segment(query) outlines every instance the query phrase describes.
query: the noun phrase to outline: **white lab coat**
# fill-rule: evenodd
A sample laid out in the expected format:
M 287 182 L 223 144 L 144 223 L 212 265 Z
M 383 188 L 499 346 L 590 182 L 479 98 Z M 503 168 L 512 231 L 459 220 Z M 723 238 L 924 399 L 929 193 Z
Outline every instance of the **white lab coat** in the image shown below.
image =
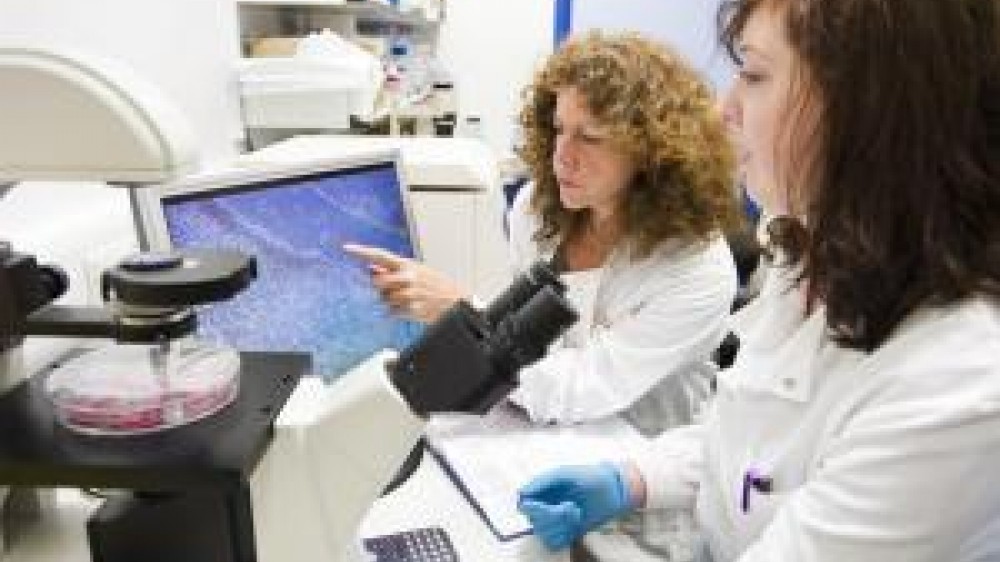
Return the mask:
M 647 259 L 630 261 L 624 251 L 617 251 L 600 271 L 567 275 L 568 296 L 580 312 L 580 320 L 541 360 L 520 372 L 520 386 L 511 397 L 537 422 L 581 423 L 619 415 L 646 436 L 658 435 L 665 429 L 693 422 L 696 413 L 708 398 L 710 383 L 717 369 L 709 359 L 729 330 L 729 312 L 738 284 L 733 258 L 722 235 L 707 243 L 683 248 L 671 243 L 661 244 Z M 673 509 L 632 515 L 585 537 L 584 544 L 591 557 L 601 560 L 624 559 L 636 562 L 667 559 L 678 562 L 690 561 L 693 521 L 690 509 Z M 551 258 L 554 248 L 538 245 L 532 238 L 539 225 L 528 209 L 531 187 L 522 190 L 508 215 L 512 261 L 517 270 L 523 271 L 540 258 Z
M 924 308 L 904 321 L 884 345 L 871 354 L 843 349 L 829 339 L 822 308 L 805 316 L 801 289 L 790 290 L 791 271 L 775 269 L 765 283 L 757 300 L 741 311 L 735 328 L 743 343 L 734 367 L 719 376 L 718 394 L 701 425 L 665 432 L 651 449 L 635 459 L 647 482 L 649 506 L 686 506 L 696 501 L 697 517 L 714 562 L 980 562 L 1000 560 L 1000 328 L 1000 303 L 983 297 L 940 308 Z M 744 475 L 752 468 L 773 479 L 773 492 L 765 494 L 751 488 L 743 511 Z
M 725 241 L 721 236 L 705 244 L 684 248 L 668 243 L 662 244 L 647 259 L 630 261 L 624 251 L 616 251 L 599 273 L 600 278 L 594 291 L 569 291 L 584 298 L 576 304 L 582 317 L 563 341 L 554 345 L 543 359 L 521 371 L 519 388 L 511 397 L 536 421 L 578 423 L 622 414 L 645 434 L 657 434 L 665 428 L 691 422 L 691 406 L 701 401 L 714 369 L 709 359 L 729 330 L 729 310 L 736 291 L 736 269 Z M 554 248 L 541 246 L 531 238 L 539 227 L 535 217 L 528 212 L 531 186 L 520 191 L 508 216 L 512 259 L 515 270 L 522 271 L 541 258 L 551 258 Z

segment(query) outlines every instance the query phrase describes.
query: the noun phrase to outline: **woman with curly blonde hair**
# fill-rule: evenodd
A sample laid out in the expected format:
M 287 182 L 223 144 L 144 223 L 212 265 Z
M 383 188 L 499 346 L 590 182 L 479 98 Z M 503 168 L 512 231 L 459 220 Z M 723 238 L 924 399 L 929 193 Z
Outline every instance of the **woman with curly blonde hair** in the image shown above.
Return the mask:
M 734 221 L 733 156 L 708 88 L 676 54 L 635 34 L 605 34 L 594 32 L 571 40 L 549 59 L 526 90 L 521 118 L 525 139 L 521 154 L 534 182 L 519 194 L 509 216 L 514 263 L 521 269 L 541 257 L 553 260 L 570 287 L 570 295 L 581 311 L 581 321 L 550 355 L 522 373 L 521 386 L 513 397 L 536 420 L 576 423 L 624 414 L 645 431 L 654 433 L 687 417 L 678 413 L 677 402 L 691 389 L 671 389 L 664 397 L 651 391 L 669 379 L 683 379 L 701 368 L 726 332 L 726 318 L 736 284 L 732 259 L 719 232 Z
M 674 52 L 634 34 L 603 34 L 594 32 L 568 41 L 545 62 L 526 91 L 521 121 L 526 140 L 521 155 L 534 182 L 520 192 L 509 213 L 510 245 L 515 268 L 522 271 L 539 259 L 549 259 L 558 269 L 582 318 L 543 359 L 520 372 L 520 387 L 510 398 L 535 422 L 574 424 L 620 417 L 647 436 L 691 421 L 716 369 L 709 359 L 728 331 L 728 314 L 736 289 L 736 270 L 721 231 L 735 223 L 734 158 L 710 91 L 696 73 Z M 467 293 L 427 266 L 371 249 L 355 248 L 351 251 L 374 262 L 374 281 L 391 307 L 417 319 L 431 321 Z M 652 552 L 682 561 L 687 517 L 652 513 L 624 525 L 630 531 L 588 535 L 586 547 L 594 556 L 638 560 Z
M 521 374 L 521 388 L 511 397 L 537 419 L 574 423 L 618 414 L 647 436 L 693 421 L 715 369 L 709 358 L 728 330 L 728 313 L 736 288 L 734 264 L 721 232 L 737 224 L 734 188 L 735 162 L 723 123 L 707 86 L 675 52 L 634 34 L 603 34 L 594 32 L 569 41 L 546 64 L 527 91 L 521 118 L 526 140 L 521 154 L 534 180 L 532 189 L 518 198 L 511 216 L 511 241 L 520 265 L 551 254 L 564 270 L 569 286 L 593 297 L 576 299 L 583 311 L 578 339 L 557 350 Z M 574 559 L 688 560 L 693 525 L 687 512 L 650 511 L 585 536 L 574 552 Z
M 583 102 L 600 134 L 598 140 L 630 164 L 630 177 L 615 208 L 621 240 L 630 242 L 637 257 L 646 257 L 658 245 L 667 240 L 684 242 L 707 241 L 721 229 L 735 224 L 733 200 L 734 160 L 706 85 L 676 54 L 635 34 L 608 35 L 595 32 L 568 43 L 547 63 L 527 92 L 527 100 L 521 116 L 526 138 L 521 154 L 531 171 L 535 187 L 531 208 L 541 219 L 540 242 L 553 242 L 575 234 L 597 216 L 572 205 L 572 192 L 561 179 L 558 161 L 554 164 L 560 132 L 556 114 L 559 100 Z

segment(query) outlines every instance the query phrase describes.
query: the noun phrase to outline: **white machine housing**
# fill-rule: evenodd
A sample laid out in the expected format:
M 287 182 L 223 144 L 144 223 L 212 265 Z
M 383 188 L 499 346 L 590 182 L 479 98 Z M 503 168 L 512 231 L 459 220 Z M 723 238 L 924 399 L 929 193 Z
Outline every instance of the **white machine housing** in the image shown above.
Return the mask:
M 0 112 L 0 125 L 5 133 L 0 136 L 0 183 L 35 180 L 52 181 L 95 181 L 117 184 L 161 183 L 193 170 L 197 162 L 193 131 L 184 116 L 153 87 L 126 68 L 109 59 L 44 48 L 0 45 L 0 78 L 4 91 Z
M 273 442 L 251 478 L 257 557 L 261 562 L 347 561 L 359 556 L 357 529 L 368 507 L 391 478 L 420 435 L 423 425 L 390 383 L 383 365 L 387 356 L 379 354 L 327 387 L 318 378 L 303 381 L 279 416 Z M 0 102 L 0 182 L 39 181 L 92 181 L 130 185 L 167 182 L 194 168 L 196 160 L 190 129 L 180 112 L 128 70 L 103 59 L 72 52 L 20 47 L 0 47 L 0 80 L 5 90 Z M 0 357 L 0 380 L 15 382 L 24 376 L 19 349 Z
M 274 440 L 251 478 L 257 556 L 260 562 L 345 562 L 365 559 L 358 536 L 358 529 L 371 504 L 379 496 L 420 436 L 425 425 L 423 420 L 414 415 L 388 379 L 384 363 L 393 357 L 389 351 L 374 356 L 327 387 L 316 377 L 304 377 L 277 419 Z

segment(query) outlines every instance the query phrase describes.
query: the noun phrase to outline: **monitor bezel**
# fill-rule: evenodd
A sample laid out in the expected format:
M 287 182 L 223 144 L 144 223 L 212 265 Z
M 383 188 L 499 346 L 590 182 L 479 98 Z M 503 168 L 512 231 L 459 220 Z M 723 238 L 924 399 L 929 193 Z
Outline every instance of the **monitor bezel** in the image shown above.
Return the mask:
M 363 152 L 291 162 L 252 162 L 243 167 L 231 168 L 188 177 L 175 182 L 133 191 L 132 205 L 140 249 L 146 251 L 173 251 L 163 207 L 172 198 L 204 193 L 251 189 L 257 185 L 282 181 L 292 181 L 318 175 L 341 173 L 357 168 L 390 164 L 395 167 L 400 195 L 407 224 L 407 231 L 416 260 L 422 260 L 423 254 L 416 226 L 411 197 L 406 180 L 400 151 L 396 149 Z

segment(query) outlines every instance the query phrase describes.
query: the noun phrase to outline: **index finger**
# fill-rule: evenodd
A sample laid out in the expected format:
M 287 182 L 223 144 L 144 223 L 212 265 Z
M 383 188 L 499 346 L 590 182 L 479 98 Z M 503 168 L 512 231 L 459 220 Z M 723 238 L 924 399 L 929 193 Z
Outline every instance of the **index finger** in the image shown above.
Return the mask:
M 348 243 L 342 245 L 342 249 L 346 252 L 390 271 L 396 271 L 405 266 L 407 259 L 396 255 L 388 251 L 381 248 L 366 246 L 358 244 Z

